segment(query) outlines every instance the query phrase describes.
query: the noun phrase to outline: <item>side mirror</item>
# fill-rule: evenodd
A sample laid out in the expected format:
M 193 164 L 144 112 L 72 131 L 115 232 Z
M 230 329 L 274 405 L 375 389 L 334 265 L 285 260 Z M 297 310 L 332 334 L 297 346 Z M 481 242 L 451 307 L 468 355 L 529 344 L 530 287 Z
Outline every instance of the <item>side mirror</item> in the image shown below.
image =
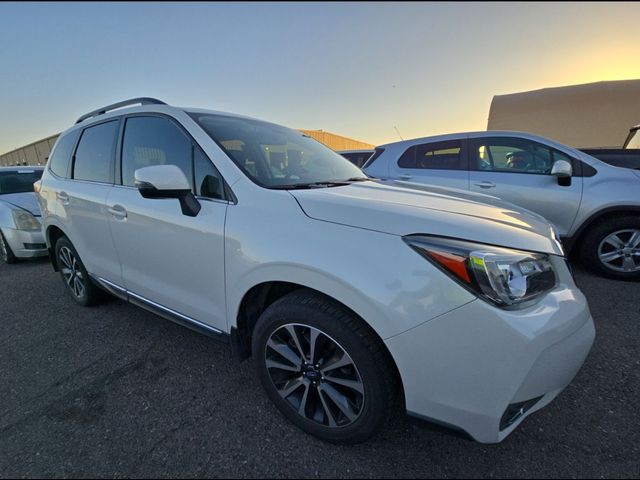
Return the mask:
M 556 176 L 559 185 L 564 186 L 569 186 L 571 183 L 572 171 L 572 167 L 571 163 L 565 160 L 558 160 L 554 162 L 551 171 L 551 175 Z
M 197 216 L 201 208 L 200 204 L 192 193 L 190 184 L 182 170 L 178 167 L 174 165 L 156 165 L 136 170 L 134 176 L 136 185 L 142 197 L 150 199 L 164 199 L 173 198 L 179 200 L 182 212 L 185 215 L 193 217 Z

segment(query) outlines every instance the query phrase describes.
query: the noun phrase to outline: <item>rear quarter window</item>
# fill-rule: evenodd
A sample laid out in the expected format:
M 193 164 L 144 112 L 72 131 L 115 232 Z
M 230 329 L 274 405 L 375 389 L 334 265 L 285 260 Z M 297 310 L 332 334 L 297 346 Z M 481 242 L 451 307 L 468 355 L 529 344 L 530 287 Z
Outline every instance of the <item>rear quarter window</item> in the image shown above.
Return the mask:
M 79 132 L 80 131 L 76 130 L 58 138 L 48 161 L 48 169 L 57 176 L 63 178 L 69 178 L 69 168 L 72 154 Z

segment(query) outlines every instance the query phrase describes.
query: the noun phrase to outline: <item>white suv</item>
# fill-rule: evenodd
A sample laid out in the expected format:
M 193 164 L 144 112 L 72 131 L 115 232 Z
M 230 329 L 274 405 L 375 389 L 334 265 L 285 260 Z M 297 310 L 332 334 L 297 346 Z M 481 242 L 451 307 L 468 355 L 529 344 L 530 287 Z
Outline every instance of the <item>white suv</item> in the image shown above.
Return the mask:
M 176 108 L 146 97 L 120 103 L 87 114 L 58 138 L 40 186 L 43 226 L 53 262 L 76 302 L 87 306 L 99 301 L 102 290 L 230 344 L 240 359 L 252 356 L 264 388 L 283 414 L 303 430 L 332 442 L 358 442 L 369 438 L 383 425 L 400 393 L 408 414 L 462 430 L 481 442 L 500 442 L 528 415 L 548 404 L 570 382 L 586 358 L 594 339 L 594 326 L 584 297 L 574 283 L 560 245 L 548 223 L 527 212 L 481 203 L 476 199 L 404 189 L 371 181 L 347 160 L 300 132 L 246 117 L 205 110 Z

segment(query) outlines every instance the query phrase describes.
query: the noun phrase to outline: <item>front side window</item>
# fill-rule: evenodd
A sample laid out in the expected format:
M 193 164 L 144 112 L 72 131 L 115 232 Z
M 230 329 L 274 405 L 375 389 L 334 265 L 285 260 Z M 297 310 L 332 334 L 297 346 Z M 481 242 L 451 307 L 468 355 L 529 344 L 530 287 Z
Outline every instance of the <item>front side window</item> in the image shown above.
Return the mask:
M 27 167 L 13 171 L 6 171 L 0 172 L 0 195 L 9 194 L 30 192 L 34 192 L 34 182 L 38 181 L 42 176 L 42 170 L 34 170 Z
M 456 140 L 454 141 L 445 141 L 412 146 L 404 152 L 398 161 L 398 166 L 402 168 L 415 169 L 461 170 L 465 168 L 462 153 L 461 141 Z
M 258 184 L 267 188 L 288 188 L 303 187 L 315 184 L 346 181 L 354 179 L 366 179 L 361 170 L 337 153 L 308 136 L 297 131 L 262 121 L 216 114 L 198 113 L 189 113 L 192 117 L 248 177 Z
M 106 183 L 113 183 L 113 165 L 114 153 L 119 124 L 117 120 L 86 128 L 83 132 L 76 150 L 74 164 L 73 178 L 77 180 L 82 180 Z
M 222 177 L 209 158 L 198 148 L 198 147 L 194 147 L 194 167 L 195 189 L 195 195 L 216 199 L 224 199 L 224 185 Z
M 191 140 L 171 121 L 162 117 L 131 117 L 126 120 L 122 149 L 122 185 L 135 187 L 135 171 L 141 168 L 156 165 L 175 165 L 182 169 L 188 179 L 192 179 L 192 151 Z
M 49 159 L 48 164 L 49 169 L 58 177 L 65 178 L 68 176 L 68 171 L 71 158 L 77 137 L 78 131 L 74 131 L 58 138 L 52 153 Z
M 480 139 L 473 141 L 471 165 L 473 170 L 515 173 L 550 174 L 553 162 L 551 149 L 540 144 L 523 139 L 511 138 L 491 138 L 487 139 Z

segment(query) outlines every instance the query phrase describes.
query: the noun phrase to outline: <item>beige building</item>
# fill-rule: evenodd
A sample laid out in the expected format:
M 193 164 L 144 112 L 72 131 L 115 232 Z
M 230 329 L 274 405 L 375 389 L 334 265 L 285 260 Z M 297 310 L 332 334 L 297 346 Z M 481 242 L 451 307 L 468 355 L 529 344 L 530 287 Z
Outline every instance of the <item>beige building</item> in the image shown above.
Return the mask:
M 630 127 L 640 124 L 640 80 L 626 80 L 622 81 L 608 81 L 578 85 L 543 89 L 520 93 L 494 96 L 490 108 L 487 130 L 517 130 L 529 132 L 550 138 L 565 144 L 580 148 L 614 148 L 621 147 Z
M 0 167 L 4 166 L 27 165 L 44 165 L 57 138 L 58 134 L 46 138 L 4 154 L 0 156 Z M 362 142 L 328 132 L 321 130 L 299 130 L 308 135 L 335 150 L 374 149 L 373 145 Z
M 0 167 L 6 166 L 25 165 L 44 165 L 55 142 L 59 134 L 56 134 L 41 140 L 37 141 L 4 154 L 0 156 Z
M 373 149 L 374 145 L 363 142 L 329 132 L 322 130 L 306 130 L 300 129 L 301 132 L 313 138 L 336 151 L 352 150 Z

